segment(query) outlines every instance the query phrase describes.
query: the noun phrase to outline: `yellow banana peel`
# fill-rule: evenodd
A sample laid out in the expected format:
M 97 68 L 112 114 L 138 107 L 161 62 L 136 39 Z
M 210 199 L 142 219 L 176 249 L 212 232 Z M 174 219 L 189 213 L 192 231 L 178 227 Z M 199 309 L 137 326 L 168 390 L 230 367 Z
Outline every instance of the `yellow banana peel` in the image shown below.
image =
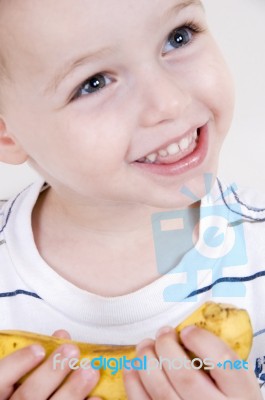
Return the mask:
M 27 332 L 19 331 L 0 331 L 0 359 L 1 359 L 20 349 L 33 344 L 40 344 L 45 348 L 46 354 L 46 358 L 60 346 L 65 343 L 74 343 L 80 348 L 80 361 L 83 359 L 95 360 L 94 366 L 100 365 L 100 357 L 104 357 L 106 364 L 113 367 L 100 369 L 101 374 L 100 381 L 89 396 L 97 396 L 105 400 L 126 400 L 126 394 L 123 382 L 122 372 L 120 369 L 115 373 L 116 362 L 112 359 L 119 360 L 124 358 L 131 360 L 138 356 L 136 354 L 135 346 L 131 345 L 126 346 L 122 345 L 106 345 L 90 344 Z M 239 358 L 246 361 L 251 349 L 253 333 L 249 315 L 245 310 L 236 308 L 230 305 L 211 302 L 207 302 L 200 307 L 180 324 L 176 327 L 177 339 L 181 343 L 179 335 L 182 329 L 190 325 L 195 325 L 211 332 L 219 337 L 233 349 L 237 354 Z M 191 353 L 187 352 L 191 359 L 195 357 Z M 27 375 L 19 382 L 21 383 L 27 376 Z M 87 367 L 86 362 L 82 367 Z M 61 367 L 56 364 L 57 368 Z

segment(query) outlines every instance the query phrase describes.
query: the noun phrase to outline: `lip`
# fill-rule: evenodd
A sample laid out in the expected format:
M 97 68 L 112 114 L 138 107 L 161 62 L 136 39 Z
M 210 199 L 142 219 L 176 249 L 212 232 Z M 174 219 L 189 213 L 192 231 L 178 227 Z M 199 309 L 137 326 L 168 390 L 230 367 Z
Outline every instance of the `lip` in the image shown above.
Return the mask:
M 192 129 L 190 129 L 182 135 L 169 140 L 158 146 L 152 150 L 147 154 L 138 158 L 136 161 L 143 158 L 147 157 L 149 154 L 158 153 L 160 149 L 165 149 L 171 144 L 180 142 L 183 138 L 187 137 L 193 133 L 193 132 L 198 129 L 195 127 Z
M 194 151 L 175 163 L 167 164 L 155 164 L 141 163 L 136 161 L 131 164 L 134 166 L 140 168 L 144 171 L 154 174 L 162 175 L 167 176 L 175 176 L 180 175 L 188 171 L 197 167 L 202 164 L 205 159 L 208 152 L 209 143 L 208 130 L 208 126 L 207 124 L 199 128 L 200 133 L 198 143 Z M 187 133 L 186 134 L 181 137 L 186 137 Z M 173 142 L 170 140 L 169 144 Z M 194 131 L 188 131 L 193 132 Z

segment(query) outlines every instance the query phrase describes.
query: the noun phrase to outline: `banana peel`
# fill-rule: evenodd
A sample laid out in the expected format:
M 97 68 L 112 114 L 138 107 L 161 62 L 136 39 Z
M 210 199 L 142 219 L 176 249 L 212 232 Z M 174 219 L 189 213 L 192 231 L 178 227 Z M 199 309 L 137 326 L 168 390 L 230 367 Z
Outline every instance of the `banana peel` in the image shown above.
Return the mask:
M 236 308 L 230 305 L 211 302 L 206 302 L 180 324 L 176 328 L 177 339 L 181 345 L 180 331 L 190 325 L 195 325 L 211 332 L 222 339 L 237 355 L 241 360 L 247 360 L 252 344 L 253 332 L 249 316 L 246 310 Z M 79 347 L 80 351 L 80 360 L 84 359 L 95 360 L 94 366 L 99 368 L 100 364 L 100 358 L 102 355 L 110 366 L 113 358 L 120 360 L 125 356 L 127 360 L 131 360 L 137 357 L 134 345 L 106 345 L 90 344 L 27 332 L 19 331 L 0 331 L 0 359 L 5 357 L 20 349 L 33 344 L 40 344 L 45 348 L 46 354 L 46 358 L 60 346 L 65 343 L 73 343 Z M 103 368 L 101 371 L 101 376 L 97 385 L 89 396 L 97 396 L 105 400 L 126 400 L 126 393 L 124 388 L 122 371 L 120 370 L 113 374 L 115 368 Z M 195 355 L 187 351 L 187 354 L 192 360 Z M 26 379 L 28 375 L 21 379 L 19 383 Z

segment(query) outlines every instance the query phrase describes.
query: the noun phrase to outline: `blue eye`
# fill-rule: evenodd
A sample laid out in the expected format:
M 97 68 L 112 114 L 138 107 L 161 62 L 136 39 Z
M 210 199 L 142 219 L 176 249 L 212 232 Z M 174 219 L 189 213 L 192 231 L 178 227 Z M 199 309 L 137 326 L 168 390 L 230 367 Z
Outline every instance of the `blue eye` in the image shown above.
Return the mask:
M 74 96 L 73 100 L 81 97 L 85 95 L 92 94 L 104 88 L 110 80 L 102 74 L 97 74 L 84 81 Z
M 171 50 L 171 48 L 167 46 L 173 46 L 173 48 L 177 49 L 187 45 L 192 41 L 194 37 L 197 33 L 202 32 L 202 29 L 196 25 L 192 24 L 185 24 L 187 25 L 177 28 L 171 32 L 168 38 L 168 43 L 166 47 L 166 52 Z
M 181 28 L 174 31 L 171 34 L 169 38 L 169 41 L 172 46 L 176 48 L 180 47 L 187 44 L 191 40 L 192 36 L 190 31 L 186 28 Z

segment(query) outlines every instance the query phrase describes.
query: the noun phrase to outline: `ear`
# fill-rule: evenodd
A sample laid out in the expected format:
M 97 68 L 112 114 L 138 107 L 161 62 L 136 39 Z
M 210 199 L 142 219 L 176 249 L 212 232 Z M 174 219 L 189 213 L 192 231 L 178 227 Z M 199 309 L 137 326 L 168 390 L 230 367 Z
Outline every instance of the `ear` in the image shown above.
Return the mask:
M 4 119 L 3 119 L 0 114 L 0 162 L 2 162 L 10 164 L 15 164 L 15 165 L 24 163 L 28 158 L 27 154 L 24 151 L 16 139 L 7 130 L 7 128 Z

